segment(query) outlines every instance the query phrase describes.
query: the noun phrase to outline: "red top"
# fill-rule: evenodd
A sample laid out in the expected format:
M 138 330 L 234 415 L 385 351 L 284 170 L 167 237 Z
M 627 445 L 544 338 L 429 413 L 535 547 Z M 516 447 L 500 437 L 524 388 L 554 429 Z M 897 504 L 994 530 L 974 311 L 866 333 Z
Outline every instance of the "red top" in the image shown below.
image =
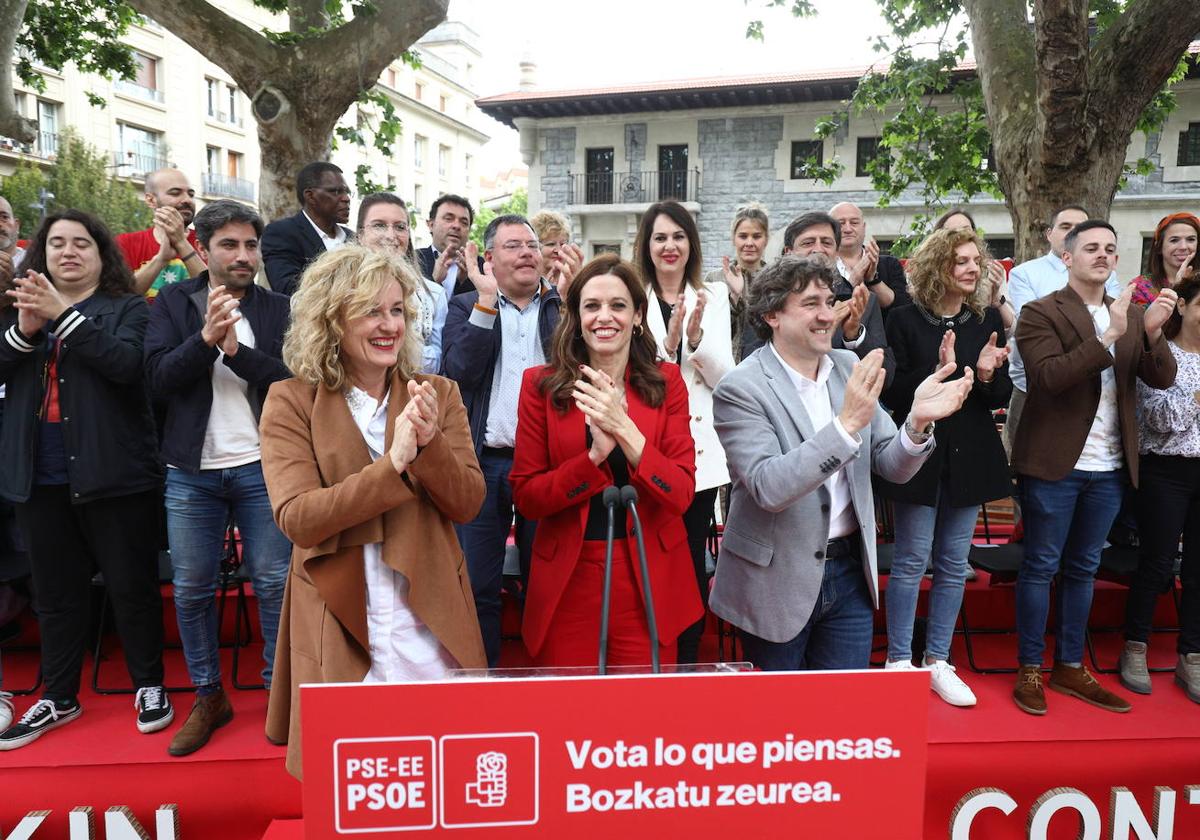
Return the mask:
M 153 233 L 153 227 L 144 230 L 120 234 L 115 237 L 117 243 L 131 269 L 136 272 L 158 254 L 160 246 Z M 153 299 L 161 287 L 167 284 L 189 279 L 190 275 L 184 263 L 176 256 L 163 268 L 146 293 L 147 299 Z M 195 231 L 188 229 L 187 240 L 194 250 L 196 247 Z

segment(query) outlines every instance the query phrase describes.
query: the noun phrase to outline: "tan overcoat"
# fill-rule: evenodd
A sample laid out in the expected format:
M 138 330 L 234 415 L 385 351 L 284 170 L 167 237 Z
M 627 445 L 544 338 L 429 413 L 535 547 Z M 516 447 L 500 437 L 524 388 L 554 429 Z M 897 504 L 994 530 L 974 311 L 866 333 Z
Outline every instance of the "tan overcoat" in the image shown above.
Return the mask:
M 464 556 L 451 523 L 470 521 L 480 509 L 486 492 L 457 384 L 445 378 L 418 374 L 416 380 L 432 382 L 438 395 L 439 429 L 402 475 L 385 454 L 374 463 L 342 393 L 291 379 L 272 385 L 261 416 L 262 466 L 277 525 L 294 544 L 281 617 L 265 733 L 271 741 L 288 743 L 287 770 L 301 777 L 299 687 L 302 683 L 359 682 L 370 669 L 363 545 L 381 542 L 383 561 L 410 580 L 410 607 L 462 667 L 487 667 Z M 387 442 L 390 446 L 395 420 L 408 401 L 407 385 L 396 375 L 389 386 Z

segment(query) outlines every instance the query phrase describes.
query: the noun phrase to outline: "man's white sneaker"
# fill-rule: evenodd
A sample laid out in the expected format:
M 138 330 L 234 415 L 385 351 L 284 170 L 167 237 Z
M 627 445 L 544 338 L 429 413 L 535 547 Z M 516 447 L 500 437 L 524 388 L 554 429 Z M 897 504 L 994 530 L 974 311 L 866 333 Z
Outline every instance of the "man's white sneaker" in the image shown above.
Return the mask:
M 885 670 L 891 670 L 914 671 L 919 670 L 910 660 L 906 659 L 905 660 L 895 661 L 887 661 L 885 664 Z
M 15 714 L 14 706 L 11 699 L 13 695 L 10 693 L 0 691 L 0 733 L 7 729 L 11 724 Z
M 954 666 L 943 660 L 936 660 L 931 664 L 924 667 L 931 673 L 931 689 L 948 704 L 961 707 L 968 707 L 976 705 L 977 701 L 976 697 L 969 687 L 956 675 Z

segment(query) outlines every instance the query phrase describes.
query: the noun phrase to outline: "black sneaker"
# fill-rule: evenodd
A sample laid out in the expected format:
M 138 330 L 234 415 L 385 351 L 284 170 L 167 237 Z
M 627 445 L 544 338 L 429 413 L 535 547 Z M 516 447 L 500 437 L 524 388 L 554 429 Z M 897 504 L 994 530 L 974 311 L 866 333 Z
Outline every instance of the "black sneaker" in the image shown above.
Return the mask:
M 0 751 L 12 750 L 25 746 L 40 737 L 46 732 L 70 722 L 81 714 L 82 708 L 76 700 L 70 705 L 58 705 L 52 700 L 44 698 L 35 703 L 18 721 L 0 734 Z
M 146 734 L 161 730 L 170 725 L 174 717 L 174 711 L 163 685 L 138 688 L 134 705 L 138 712 L 137 719 L 137 728 L 141 733 Z

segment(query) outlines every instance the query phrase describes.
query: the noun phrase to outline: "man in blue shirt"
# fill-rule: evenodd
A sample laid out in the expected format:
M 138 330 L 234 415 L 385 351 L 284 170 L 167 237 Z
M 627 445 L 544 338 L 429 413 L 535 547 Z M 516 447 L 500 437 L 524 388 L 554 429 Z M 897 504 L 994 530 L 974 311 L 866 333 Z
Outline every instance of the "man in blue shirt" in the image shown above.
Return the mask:
M 554 287 L 541 281 L 541 244 L 523 215 L 500 215 L 490 223 L 484 235 L 484 269 L 478 270 L 474 244 L 467 245 L 465 267 L 475 290 L 454 296 L 450 303 L 443 333 L 443 374 L 459 384 L 488 493 L 478 517 L 458 529 L 467 564 L 489 666 L 497 665 L 500 649 L 500 597 L 507 540 L 516 515 L 508 478 L 512 463 L 520 388 L 525 370 L 546 363 L 550 338 L 558 322 L 560 298 Z M 517 543 L 523 555 L 532 547 L 532 526 L 517 516 Z

